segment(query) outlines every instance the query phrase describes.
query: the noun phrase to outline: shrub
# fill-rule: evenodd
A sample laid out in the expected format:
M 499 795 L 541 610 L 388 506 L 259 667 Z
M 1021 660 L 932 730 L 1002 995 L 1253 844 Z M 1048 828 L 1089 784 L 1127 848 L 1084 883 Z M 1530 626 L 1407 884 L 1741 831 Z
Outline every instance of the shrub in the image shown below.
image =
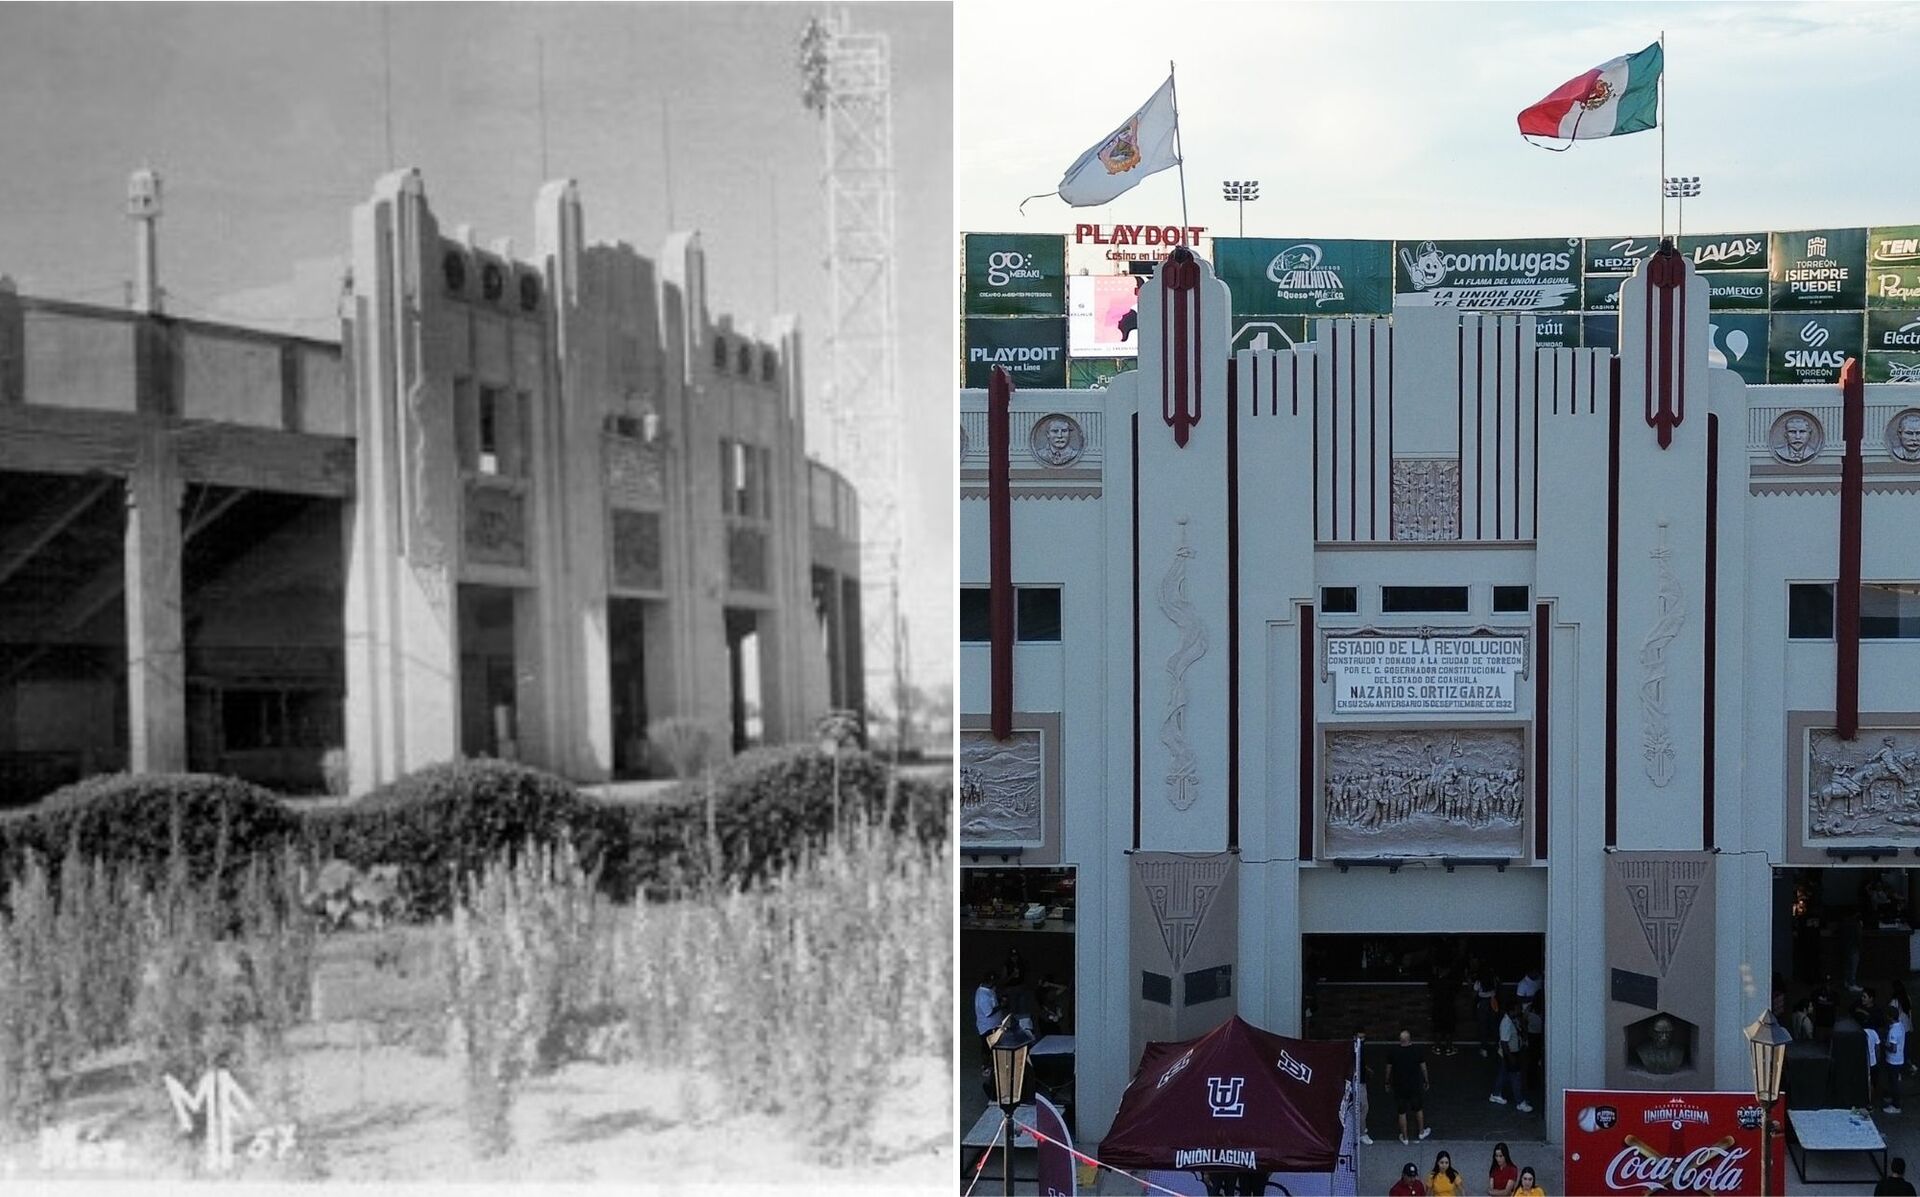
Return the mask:
M 468 759 L 428 766 L 343 806 L 306 813 L 308 847 L 321 860 L 336 858 L 362 869 L 399 864 L 399 884 L 411 901 L 415 918 L 442 917 L 453 908 L 454 878 L 476 874 L 497 856 L 516 853 L 526 844 L 554 845 L 564 839 L 572 843 L 589 871 L 624 871 L 628 849 L 616 815 L 563 779 L 522 765 L 493 759 Z
M 648 729 L 648 740 L 664 759 L 675 777 L 685 779 L 698 774 L 715 756 L 717 741 L 712 728 L 698 720 L 682 715 L 653 720 Z

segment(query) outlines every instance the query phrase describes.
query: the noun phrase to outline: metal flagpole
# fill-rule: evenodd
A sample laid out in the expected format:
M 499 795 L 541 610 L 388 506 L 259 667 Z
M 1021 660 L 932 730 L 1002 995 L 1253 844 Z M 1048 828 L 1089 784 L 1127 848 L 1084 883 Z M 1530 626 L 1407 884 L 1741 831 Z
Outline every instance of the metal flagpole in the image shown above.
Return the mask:
M 1659 92 L 1660 158 L 1660 213 L 1661 241 L 1664 242 L 1665 194 L 1665 167 L 1666 109 L 1665 105 L 1666 85 L 1664 38 L 1664 31 L 1662 29 L 1659 40 L 1662 63 L 1658 80 Z
M 1184 154 L 1179 131 L 1177 95 L 1177 81 L 1175 76 L 1174 61 L 1169 60 L 1170 82 L 1170 95 L 1174 116 L 1174 131 L 1176 146 L 1176 163 L 1179 171 L 1182 211 L 1182 240 L 1184 244 L 1188 222 L 1184 172 Z

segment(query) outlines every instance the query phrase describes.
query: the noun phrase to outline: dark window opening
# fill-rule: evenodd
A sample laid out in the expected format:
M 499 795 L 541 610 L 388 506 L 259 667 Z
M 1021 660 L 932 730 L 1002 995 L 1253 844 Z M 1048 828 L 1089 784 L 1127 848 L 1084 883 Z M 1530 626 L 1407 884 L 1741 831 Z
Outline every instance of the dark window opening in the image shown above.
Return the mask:
M 991 639 L 990 601 L 990 591 L 984 588 L 963 588 L 960 592 L 960 640 L 964 643 L 984 643 Z
M 1061 591 L 1057 588 L 1017 588 L 1016 593 L 1016 640 L 1022 642 L 1058 642 L 1061 638 Z
M 1920 585 L 1875 583 L 1862 585 L 1860 621 L 1862 639 L 1920 639 Z
M 1142 1000 L 1170 1006 L 1172 1001 L 1172 980 L 1170 976 L 1142 970 L 1141 994 Z
M 1834 632 L 1835 584 L 1789 584 L 1788 635 L 1790 639 L 1832 639 Z
M 1189 1006 L 1230 997 L 1232 993 L 1232 965 L 1221 965 L 1209 968 L 1185 973 L 1183 979 L 1185 994 L 1184 1003 Z
M 1321 592 L 1320 612 L 1324 614 L 1357 614 L 1357 587 L 1349 586 L 1338 587 L 1322 587 Z
M 713 364 L 716 369 L 724 371 L 727 364 L 727 347 L 724 337 L 715 336 L 713 344 Z
M 478 469 L 480 473 L 496 475 L 501 472 L 500 459 L 500 393 L 497 389 L 482 387 L 479 392 L 479 427 L 478 442 L 479 446 Z
M 1529 587 L 1522 585 L 1495 585 L 1493 589 L 1493 601 L 1492 610 L 1496 613 L 1524 613 L 1528 610 Z
M 1469 611 L 1469 589 L 1464 586 L 1382 586 L 1382 613 L 1422 613 L 1426 612 L 1463 613 Z

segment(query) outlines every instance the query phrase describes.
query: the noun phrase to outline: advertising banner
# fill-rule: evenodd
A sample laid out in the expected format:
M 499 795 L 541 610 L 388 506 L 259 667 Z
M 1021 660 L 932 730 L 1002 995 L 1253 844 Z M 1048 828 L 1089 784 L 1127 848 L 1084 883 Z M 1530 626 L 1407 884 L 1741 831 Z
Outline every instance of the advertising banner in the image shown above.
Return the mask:
M 1238 316 L 1306 314 L 1310 315 L 1389 314 L 1392 306 L 1392 243 L 1382 241 L 1287 238 L 1269 239 L 1216 238 L 1214 242 L 1216 273 L 1231 289 L 1233 312 Z
M 1396 304 L 1453 307 L 1468 310 L 1578 310 L 1581 296 L 1581 240 L 1577 238 L 1398 242 L 1395 269 Z
M 1865 307 L 1866 228 L 1772 232 L 1770 254 L 1771 308 L 1776 311 L 1857 310 Z
M 1865 381 L 1873 383 L 1920 383 L 1920 353 L 1883 353 L 1867 352 L 1865 359 Z
M 1868 266 L 1868 307 L 1920 307 L 1920 224 L 1871 229 L 1869 233 Z
M 1069 351 L 1076 356 L 1137 358 L 1139 340 L 1137 325 L 1140 288 L 1148 281 L 1146 276 L 1096 274 L 1071 276 L 1068 281 Z
M 1767 381 L 1771 384 L 1808 383 L 1825 384 L 1837 382 L 1846 358 L 1860 355 L 1864 333 L 1863 312 L 1841 312 L 1833 313 L 1775 312 L 1770 315 L 1768 344 L 1769 358 Z
M 1763 385 L 1767 379 L 1769 319 L 1765 312 L 1711 312 L 1709 319 L 1709 331 L 1712 344 L 1725 358 L 1727 367 L 1738 375 L 1749 385 Z
M 1681 253 L 1691 259 L 1698 271 L 1767 269 L 1769 265 L 1769 234 L 1762 232 L 1749 233 L 1715 233 L 1678 237 L 1675 245 Z
M 1603 348 L 1617 352 L 1619 345 L 1618 315 L 1613 313 L 1603 314 L 1583 314 L 1580 318 L 1582 329 L 1582 346 L 1590 348 Z
M 1580 320 L 1577 314 L 1543 314 L 1536 315 L 1535 323 L 1536 345 L 1542 347 L 1579 347 L 1581 343 L 1581 333 Z
M 1709 286 L 1709 307 L 1711 311 L 1766 311 L 1768 302 L 1770 280 L 1766 271 L 1719 271 L 1702 274 Z
M 1618 311 L 1620 289 L 1630 276 L 1620 275 L 1586 276 L 1583 286 L 1583 308 L 1590 312 L 1614 313 Z
M 1327 665 L 1333 681 L 1335 712 L 1445 713 L 1514 711 L 1515 678 L 1527 667 L 1527 637 L 1523 635 L 1446 637 L 1328 636 L 1326 640 Z
M 1056 235 L 975 234 L 964 236 L 965 283 L 963 313 L 970 316 L 1059 316 L 1066 308 L 1066 258 L 1064 238 Z
M 1266 316 L 1247 319 L 1235 315 L 1235 332 L 1231 346 L 1234 351 L 1245 349 L 1260 349 L 1283 350 L 1305 343 L 1309 337 L 1308 320 L 1304 317 Z
M 1060 1111 L 1046 1096 L 1036 1093 L 1034 1097 L 1034 1128 L 1047 1139 L 1038 1143 L 1037 1192 L 1044 1197 L 1077 1197 L 1077 1180 L 1071 1138 Z
M 1655 235 L 1626 237 L 1586 238 L 1583 242 L 1584 271 L 1588 274 L 1629 274 L 1636 269 L 1640 261 L 1649 256 L 1658 248 L 1659 240 Z
M 1070 358 L 1068 365 L 1068 387 L 1075 389 L 1103 389 L 1120 373 L 1134 369 L 1136 365 L 1135 359 L 1103 358 L 1080 359 Z
M 1903 310 L 1879 310 L 1868 313 L 1866 348 L 1868 352 L 1896 352 L 1913 353 L 1920 352 L 1920 310 L 1907 309 Z
M 965 321 L 966 359 L 964 386 L 984 389 L 989 383 L 994 365 L 1006 366 L 1016 389 L 1059 388 L 1066 386 L 1067 326 L 1066 318 L 970 318 Z
M 1136 262 L 1142 272 L 1151 273 L 1151 268 L 1164 260 L 1175 246 L 1185 245 L 1201 257 L 1213 260 L 1205 226 L 1112 224 L 1079 223 L 1067 243 L 1067 259 L 1069 274 L 1126 274 L 1134 270 Z
M 1578 1194 L 1691 1193 L 1755 1197 L 1762 1193 L 1762 1109 L 1751 1095 L 1734 1092 L 1672 1092 L 1568 1089 L 1565 1094 L 1564 1175 L 1561 1191 Z M 1776 1132 L 1771 1139 L 1771 1173 L 1775 1193 L 1785 1191 L 1785 1134 Z M 1784 1124 L 1784 1100 L 1776 1102 L 1771 1120 Z

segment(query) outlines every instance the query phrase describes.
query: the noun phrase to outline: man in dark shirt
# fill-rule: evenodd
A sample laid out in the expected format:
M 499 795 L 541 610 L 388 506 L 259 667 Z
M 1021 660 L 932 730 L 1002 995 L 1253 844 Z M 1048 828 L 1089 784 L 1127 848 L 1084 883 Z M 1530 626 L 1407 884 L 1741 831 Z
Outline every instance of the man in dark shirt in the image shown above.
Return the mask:
M 1879 1182 L 1873 1192 L 1875 1197 L 1916 1197 L 1916 1187 L 1904 1177 L 1906 1164 L 1904 1157 L 1894 1157 L 1889 1164 L 1889 1174 Z
M 1400 1140 L 1408 1143 L 1408 1115 L 1413 1115 L 1417 1138 L 1425 1140 L 1432 1132 L 1424 1123 L 1424 1093 L 1430 1084 L 1424 1048 L 1412 1044 L 1409 1030 L 1404 1029 L 1400 1032 L 1397 1046 L 1391 1052 L 1389 1064 L 1389 1083 L 1395 1099 Z

